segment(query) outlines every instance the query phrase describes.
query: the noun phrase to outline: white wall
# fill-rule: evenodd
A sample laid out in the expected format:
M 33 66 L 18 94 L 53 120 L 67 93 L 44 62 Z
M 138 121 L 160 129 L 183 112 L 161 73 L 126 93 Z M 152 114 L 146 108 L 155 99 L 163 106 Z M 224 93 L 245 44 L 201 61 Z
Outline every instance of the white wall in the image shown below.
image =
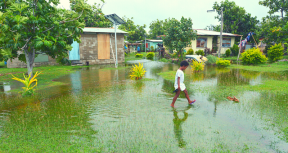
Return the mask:
M 229 47 L 223 47 L 221 48 L 221 52 L 219 53 L 224 54 L 225 54 L 226 50 L 233 46 L 235 42 L 235 37 L 224 37 L 223 35 L 223 38 L 231 38 L 231 46 Z M 220 35 L 217 39 L 217 41 L 218 45 L 217 46 L 219 50 L 220 42 Z M 218 51 L 217 52 L 218 54 Z

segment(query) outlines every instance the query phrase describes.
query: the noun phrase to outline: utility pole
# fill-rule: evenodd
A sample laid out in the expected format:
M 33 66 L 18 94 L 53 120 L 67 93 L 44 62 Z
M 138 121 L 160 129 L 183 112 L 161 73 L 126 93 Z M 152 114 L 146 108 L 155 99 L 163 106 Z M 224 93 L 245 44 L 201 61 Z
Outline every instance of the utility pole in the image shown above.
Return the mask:
M 145 56 L 146 54 L 146 33 L 145 36 L 145 45 L 144 43 L 145 49 Z M 146 60 L 146 55 L 145 58 Z
M 222 47 L 222 43 L 223 39 L 222 37 L 223 29 L 223 7 L 221 7 L 221 26 L 220 39 L 220 44 L 219 48 L 218 57 L 220 58 L 221 51 Z

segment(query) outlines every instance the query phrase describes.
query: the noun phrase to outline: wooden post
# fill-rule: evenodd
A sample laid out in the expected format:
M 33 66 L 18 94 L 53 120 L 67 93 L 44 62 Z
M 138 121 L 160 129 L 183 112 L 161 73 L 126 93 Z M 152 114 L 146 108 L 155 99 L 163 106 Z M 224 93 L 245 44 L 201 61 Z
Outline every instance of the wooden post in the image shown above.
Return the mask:
M 255 43 L 257 47 L 255 48 L 258 48 L 258 45 L 253 36 L 252 34 L 252 38 L 253 38 Z
M 238 65 L 239 55 L 240 57 L 240 52 L 242 49 L 242 43 L 241 45 L 242 39 L 242 34 L 240 40 L 239 46 L 240 44 L 239 51 L 237 59 L 237 63 Z

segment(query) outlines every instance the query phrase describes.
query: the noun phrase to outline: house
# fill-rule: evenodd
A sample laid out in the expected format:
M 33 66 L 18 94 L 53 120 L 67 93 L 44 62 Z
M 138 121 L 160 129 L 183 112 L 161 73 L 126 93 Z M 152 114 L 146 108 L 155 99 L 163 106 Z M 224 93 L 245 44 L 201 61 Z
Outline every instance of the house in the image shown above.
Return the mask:
M 152 45 L 154 48 L 155 49 L 159 46 L 156 44 L 163 44 L 163 40 L 157 40 L 147 39 L 146 42 L 147 51 L 150 51 Z M 142 42 L 145 43 L 145 40 Z
M 109 64 L 115 63 L 114 59 L 115 55 L 115 28 L 101 28 L 85 27 L 81 36 L 81 43 L 73 42 L 72 46 L 73 48 L 69 53 L 69 61 L 85 64 L 87 61 L 90 64 Z M 117 29 L 117 49 L 118 63 L 121 63 L 125 61 L 124 50 L 124 34 L 127 34 L 124 31 Z M 39 66 L 48 65 L 57 65 L 56 60 L 45 54 L 40 54 L 35 58 L 34 65 L 35 67 Z M 17 58 L 11 61 L 9 60 L 7 64 L 7 68 L 13 68 L 26 67 L 28 66 Z
M 213 31 L 207 30 L 197 29 L 193 29 L 197 31 L 197 36 L 198 36 L 196 40 L 192 40 L 192 41 L 191 45 L 184 48 L 187 51 L 192 48 L 194 51 L 194 53 L 199 50 L 205 50 L 203 49 L 208 48 L 212 51 L 213 50 L 218 53 L 219 50 L 215 48 L 219 48 L 220 46 L 220 32 Z M 224 33 L 223 31 L 222 35 L 223 39 L 222 43 L 221 54 L 225 54 L 226 50 L 233 46 L 235 42 L 235 38 L 238 37 L 242 36 L 241 35 L 229 33 Z M 166 51 L 168 51 L 167 48 Z

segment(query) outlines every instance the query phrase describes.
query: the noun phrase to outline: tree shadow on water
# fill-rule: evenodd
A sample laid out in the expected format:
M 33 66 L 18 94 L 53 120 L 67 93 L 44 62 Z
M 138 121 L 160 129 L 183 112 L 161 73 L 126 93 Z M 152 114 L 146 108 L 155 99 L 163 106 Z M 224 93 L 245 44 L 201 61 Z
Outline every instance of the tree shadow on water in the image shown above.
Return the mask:
M 186 146 L 186 142 L 184 141 L 183 136 L 182 124 L 186 121 L 188 117 L 188 113 L 186 111 L 190 109 L 191 108 L 193 107 L 191 106 L 187 106 L 187 108 L 183 111 L 184 115 L 184 117 L 182 119 L 178 117 L 178 113 L 176 109 L 174 108 L 173 107 L 173 112 L 174 120 L 173 118 L 174 128 L 174 133 L 176 138 L 178 142 L 178 146 L 181 148 L 184 148 Z

